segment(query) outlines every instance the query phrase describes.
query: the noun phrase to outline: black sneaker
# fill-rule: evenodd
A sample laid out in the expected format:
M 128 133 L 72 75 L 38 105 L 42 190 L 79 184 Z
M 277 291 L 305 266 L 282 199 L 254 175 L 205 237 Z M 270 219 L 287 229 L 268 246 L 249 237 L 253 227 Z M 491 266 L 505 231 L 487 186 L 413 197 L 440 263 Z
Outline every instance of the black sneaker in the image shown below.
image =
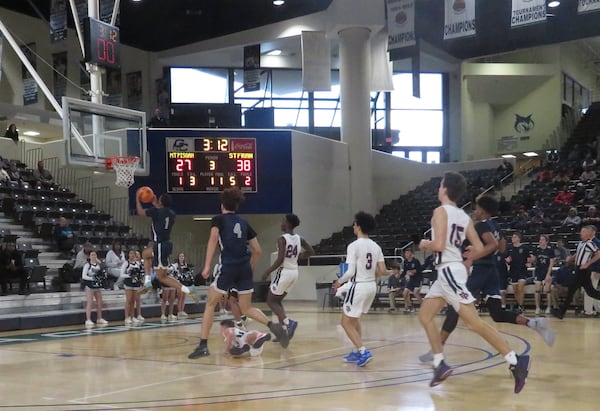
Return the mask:
M 518 393 L 522 390 L 525 385 L 528 374 L 528 372 L 531 363 L 530 358 L 528 355 L 517 356 L 517 365 L 511 365 L 509 368 L 513 375 L 515 380 L 515 384 L 514 393 Z
M 283 348 L 287 348 L 289 344 L 289 337 L 287 331 L 278 323 L 271 322 L 269 326 L 270 331 L 276 336 L 279 342 Z
M 250 347 L 248 344 L 244 344 L 244 346 L 240 347 L 232 347 L 229 352 L 233 356 L 240 356 L 249 351 L 250 351 Z
M 271 340 L 271 334 L 267 333 L 265 333 L 255 340 L 254 344 L 253 344 L 252 348 L 257 349 L 261 348 L 264 343 Z
M 211 355 L 210 354 L 206 345 L 201 345 L 199 344 L 192 353 L 188 355 L 189 360 L 190 359 L 195 359 L 207 356 Z

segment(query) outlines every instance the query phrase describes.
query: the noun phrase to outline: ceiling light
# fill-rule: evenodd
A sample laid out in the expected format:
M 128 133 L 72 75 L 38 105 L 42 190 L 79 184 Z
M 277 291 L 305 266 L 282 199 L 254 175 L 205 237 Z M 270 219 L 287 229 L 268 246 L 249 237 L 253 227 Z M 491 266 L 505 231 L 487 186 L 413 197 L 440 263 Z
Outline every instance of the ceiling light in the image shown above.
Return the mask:
M 265 54 L 269 56 L 280 56 L 282 54 L 282 50 L 280 49 L 274 49 L 270 51 L 269 51 L 266 53 Z
M 195 216 L 194 218 L 193 216 L 193 221 L 211 221 L 212 219 L 212 217 L 205 217 Z
M 535 152 L 524 152 L 523 155 L 527 157 L 536 157 L 539 155 Z
M 277 6 L 281 6 L 281 5 L 285 4 L 285 0 L 273 0 L 273 5 Z
M 516 156 L 511 154 L 505 154 L 500 157 L 504 158 L 516 158 Z
M 25 131 L 24 133 L 23 131 L 23 135 L 34 137 L 35 136 L 39 136 L 40 134 L 39 132 L 33 131 Z
M 553 8 L 555 8 L 559 6 L 560 5 L 560 1 L 556 0 L 554 0 L 549 2 L 548 3 L 548 7 Z

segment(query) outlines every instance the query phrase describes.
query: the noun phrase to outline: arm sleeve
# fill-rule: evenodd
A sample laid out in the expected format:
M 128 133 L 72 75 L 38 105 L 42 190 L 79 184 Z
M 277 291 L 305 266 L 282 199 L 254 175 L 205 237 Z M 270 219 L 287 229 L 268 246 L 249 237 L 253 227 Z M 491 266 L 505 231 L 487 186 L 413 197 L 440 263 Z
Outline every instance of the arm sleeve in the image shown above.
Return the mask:
M 348 267 L 346 271 L 338 281 L 341 284 L 347 281 L 355 275 L 356 271 L 356 258 L 357 260 L 355 249 L 350 245 L 347 250 L 347 257 L 346 261 L 348 265 Z

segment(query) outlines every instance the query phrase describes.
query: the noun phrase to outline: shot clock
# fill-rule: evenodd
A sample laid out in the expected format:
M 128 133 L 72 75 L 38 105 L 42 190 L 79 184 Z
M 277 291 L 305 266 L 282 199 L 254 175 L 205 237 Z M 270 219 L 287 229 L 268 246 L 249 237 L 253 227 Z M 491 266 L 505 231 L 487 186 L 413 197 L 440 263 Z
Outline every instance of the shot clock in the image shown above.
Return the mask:
M 85 61 L 94 64 L 106 67 L 115 68 L 120 67 L 120 33 L 119 28 L 110 25 L 99 20 L 88 17 L 84 19 L 84 39 Z
M 201 138 L 184 138 L 168 137 L 166 141 L 167 181 L 167 192 L 197 192 L 201 193 L 220 192 L 229 187 L 238 186 L 244 192 L 257 192 L 256 171 L 256 139 L 252 138 L 209 137 Z

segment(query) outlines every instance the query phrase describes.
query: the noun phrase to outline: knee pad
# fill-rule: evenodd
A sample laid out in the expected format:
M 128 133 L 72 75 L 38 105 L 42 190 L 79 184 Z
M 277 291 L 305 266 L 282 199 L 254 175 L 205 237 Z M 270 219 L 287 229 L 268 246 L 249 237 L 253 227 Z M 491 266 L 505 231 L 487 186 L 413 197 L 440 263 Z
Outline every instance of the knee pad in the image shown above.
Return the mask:
M 451 307 L 449 306 L 447 310 L 446 317 L 442 326 L 442 330 L 450 334 L 451 333 L 453 332 L 457 325 L 459 317 L 457 312 Z

